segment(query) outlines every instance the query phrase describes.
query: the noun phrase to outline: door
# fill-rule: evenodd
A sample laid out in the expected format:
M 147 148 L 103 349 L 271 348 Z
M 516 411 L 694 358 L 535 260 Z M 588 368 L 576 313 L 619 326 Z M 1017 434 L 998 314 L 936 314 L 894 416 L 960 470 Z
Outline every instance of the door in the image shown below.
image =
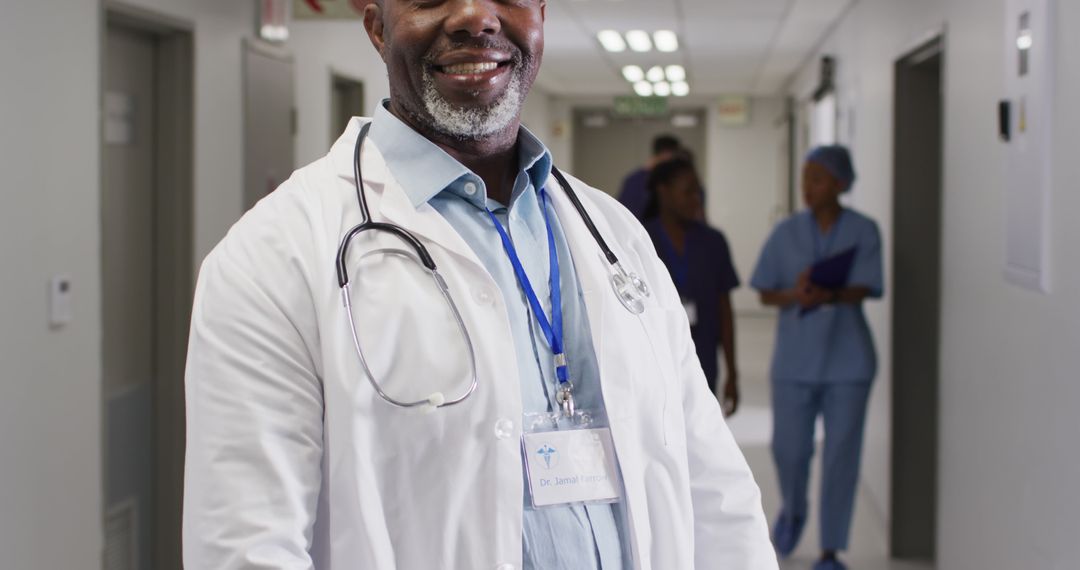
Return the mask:
M 180 531 L 184 446 L 184 359 L 194 282 L 192 162 L 192 46 L 190 30 L 178 29 L 110 10 L 107 19 L 102 81 L 103 94 L 101 216 L 103 341 L 102 346 L 104 426 L 105 536 L 104 569 L 180 569 Z
M 295 98 L 293 61 L 292 56 L 276 47 L 250 40 L 245 43 L 244 58 L 244 91 L 245 113 L 244 127 L 245 169 L 245 207 L 249 208 L 284 182 L 294 170 Z
M 942 200 L 943 154 L 942 42 L 939 38 L 898 61 L 895 66 L 893 270 L 892 303 L 892 376 L 893 394 L 891 538 L 893 556 L 932 561 L 935 555 L 938 427 L 938 372 L 940 337 Z
M 154 63 L 157 49 L 154 36 L 130 28 L 108 25 L 106 47 L 107 61 L 104 82 L 105 123 L 104 128 L 102 206 L 103 322 L 103 375 L 106 419 L 106 487 L 107 569 L 151 568 L 153 521 L 153 426 L 152 413 L 154 361 L 153 224 L 155 169 L 155 130 Z
M 331 144 L 339 138 L 351 118 L 364 116 L 365 112 L 364 86 L 362 82 L 351 78 L 336 74 L 331 75 L 331 117 L 330 140 Z

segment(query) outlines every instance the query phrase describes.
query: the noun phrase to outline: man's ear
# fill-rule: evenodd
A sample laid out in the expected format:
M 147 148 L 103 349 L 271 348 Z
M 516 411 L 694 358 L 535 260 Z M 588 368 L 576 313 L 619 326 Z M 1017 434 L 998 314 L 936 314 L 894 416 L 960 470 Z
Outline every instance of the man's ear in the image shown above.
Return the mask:
M 545 0 L 541 0 L 540 3 L 540 9 L 541 17 L 542 21 L 546 21 L 546 11 L 547 1 Z
M 382 7 L 379 2 L 372 1 L 366 5 L 364 11 L 364 26 L 371 42 L 385 63 L 385 43 Z

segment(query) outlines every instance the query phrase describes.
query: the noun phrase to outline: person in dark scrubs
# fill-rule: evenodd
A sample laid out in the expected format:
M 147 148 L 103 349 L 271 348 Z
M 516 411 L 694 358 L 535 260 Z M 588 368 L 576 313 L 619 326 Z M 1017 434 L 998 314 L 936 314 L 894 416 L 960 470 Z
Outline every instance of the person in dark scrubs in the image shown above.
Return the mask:
M 682 150 L 682 145 L 678 139 L 670 135 L 660 135 L 653 139 L 653 153 L 648 163 L 627 175 L 623 182 L 618 199 L 639 221 L 644 221 L 644 214 L 649 201 L 648 179 L 651 171 L 657 164 L 677 157 Z
M 669 271 L 685 307 L 698 357 L 712 392 L 716 394 L 719 371 L 717 348 L 722 348 L 727 371 L 723 392 L 724 411 L 729 416 L 736 411 L 739 399 L 738 376 L 735 354 L 735 327 L 730 294 L 740 283 L 732 261 L 727 241 L 722 233 L 699 220 L 703 190 L 693 163 L 686 159 L 676 158 L 656 165 L 651 171 L 648 182 L 650 198 L 645 211 L 645 226 L 661 259 Z

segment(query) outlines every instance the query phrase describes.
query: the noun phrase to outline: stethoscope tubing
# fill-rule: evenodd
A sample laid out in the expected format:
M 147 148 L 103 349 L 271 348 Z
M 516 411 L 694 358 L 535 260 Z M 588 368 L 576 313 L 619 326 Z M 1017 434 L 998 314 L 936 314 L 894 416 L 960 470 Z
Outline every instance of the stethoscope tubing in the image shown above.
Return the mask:
M 371 386 L 384 401 L 401 408 L 427 407 L 431 409 L 455 405 L 467 399 L 479 387 L 475 348 L 462 316 L 450 293 L 446 281 L 439 273 L 433 258 L 422 242 L 409 231 L 395 224 L 372 221 L 363 182 L 361 166 L 361 149 L 372 124 L 370 121 L 361 126 L 353 149 L 353 171 L 356 195 L 363 220 L 348 231 L 342 239 L 338 248 L 335 268 L 344 306 L 348 315 L 351 337 L 362 367 Z M 432 393 L 427 399 L 409 402 L 400 401 L 387 394 L 375 379 L 362 350 L 353 313 L 349 287 L 350 281 L 346 264 L 348 248 L 353 239 L 365 231 L 385 231 L 397 237 L 409 245 L 435 282 L 448 306 L 465 341 L 469 355 L 472 378 L 468 389 L 460 396 L 446 401 L 441 392 Z M 650 295 L 647 285 L 636 274 L 625 270 L 601 234 L 566 177 L 553 165 L 552 172 L 615 273 L 612 276 L 612 285 L 616 295 L 625 308 L 635 314 L 639 314 L 645 309 L 641 299 Z

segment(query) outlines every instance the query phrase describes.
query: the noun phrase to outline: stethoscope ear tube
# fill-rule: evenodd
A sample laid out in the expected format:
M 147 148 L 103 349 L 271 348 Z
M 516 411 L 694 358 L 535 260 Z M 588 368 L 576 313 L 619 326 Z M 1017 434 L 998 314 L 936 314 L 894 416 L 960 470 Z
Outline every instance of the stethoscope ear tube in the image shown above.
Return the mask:
M 567 179 L 557 168 L 553 166 L 552 172 L 580 215 L 588 230 L 600 247 L 609 264 L 614 265 L 619 264 L 619 260 L 607 244 L 593 222 L 590 216 L 587 215 L 586 210 Z

